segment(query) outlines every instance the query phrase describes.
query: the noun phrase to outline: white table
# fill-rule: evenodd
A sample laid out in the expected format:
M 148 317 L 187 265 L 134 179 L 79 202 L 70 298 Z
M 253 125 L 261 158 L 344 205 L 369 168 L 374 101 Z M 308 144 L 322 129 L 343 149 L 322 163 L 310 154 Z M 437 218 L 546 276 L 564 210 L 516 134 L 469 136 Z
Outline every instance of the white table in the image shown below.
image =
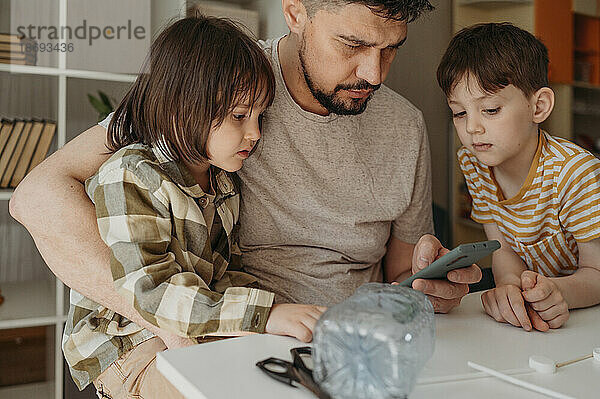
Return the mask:
M 571 317 L 563 328 L 544 333 L 531 332 L 496 322 L 484 313 L 480 300 L 480 292 L 464 297 L 462 304 L 449 315 L 436 315 L 436 347 L 433 355 L 421 374 L 416 387 L 410 396 L 411 399 L 438 398 L 544 398 L 544 396 L 484 375 L 468 367 L 467 360 L 504 372 L 509 372 L 515 377 L 576 398 L 600 398 L 600 364 L 590 359 L 562 368 L 555 374 L 545 375 L 534 372 L 528 368 L 529 355 L 543 355 L 558 361 L 569 360 L 591 352 L 594 347 L 600 347 L 600 306 L 571 312 Z M 252 335 L 190 347 L 166 351 L 158 355 L 157 364 L 159 371 L 189 399 L 230 399 L 234 398 L 263 399 L 311 399 L 314 395 L 303 389 L 295 389 L 269 378 L 255 366 L 256 362 L 272 356 L 290 360 L 289 348 L 304 345 L 293 338 L 267 335 Z

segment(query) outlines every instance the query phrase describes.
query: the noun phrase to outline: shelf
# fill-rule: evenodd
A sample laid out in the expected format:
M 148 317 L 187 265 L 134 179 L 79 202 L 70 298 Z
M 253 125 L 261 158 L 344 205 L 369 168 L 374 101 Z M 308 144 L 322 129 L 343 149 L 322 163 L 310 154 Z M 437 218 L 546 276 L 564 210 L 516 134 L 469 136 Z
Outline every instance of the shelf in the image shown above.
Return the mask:
M 29 399 L 33 398 L 40 399 L 47 399 L 54 398 L 55 389 L 54 386 L 54 382 L 48 382 L 18 385 L 0 388 L 0 398 L 23 399 Z
M 13 189 L 0 189 L 0 200 L 10 200 L 11 196 L 14 191 Z
M 39 280 L 37 281 L 32 281 L 12 283 L 0 283 L 0 287 L 1 295 L 5 298 L 4 302 L 0 307 L 0 329 L 17 328 L 46 325 L 50 325 L 65 321 L 66 316 L 56 316 L 56 308 L 55 281 L 45 280 Z M 23 315 L 28 315 L 24 319 Z
M 137 77 L 137 75 L 124 74 L 92 71 L 67 69 L 23 65 L 5 64 L 0 64 L 0 72 L 6 72 L 24 74 L 52 76 L 64 76 L 74 78 L 111 81 L 120 82 L 134 82 Z

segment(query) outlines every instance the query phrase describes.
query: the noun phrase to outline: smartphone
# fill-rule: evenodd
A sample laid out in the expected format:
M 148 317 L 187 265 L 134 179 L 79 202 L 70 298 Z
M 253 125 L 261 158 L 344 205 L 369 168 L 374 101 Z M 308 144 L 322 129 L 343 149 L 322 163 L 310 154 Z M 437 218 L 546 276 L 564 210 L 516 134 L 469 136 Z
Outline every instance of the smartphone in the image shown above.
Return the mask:
M 486 241 L 459 245 L 448 253 L 435 261 L 425 268 L 400 283 L 401 286 L 412 287 L 412 282 L 416 279 L 446 279 L 446 276 L 449 271 L 459 268 L 467 267 L 473 264 L 500 248 L 500 243 L 495 239 L 490 241 Z

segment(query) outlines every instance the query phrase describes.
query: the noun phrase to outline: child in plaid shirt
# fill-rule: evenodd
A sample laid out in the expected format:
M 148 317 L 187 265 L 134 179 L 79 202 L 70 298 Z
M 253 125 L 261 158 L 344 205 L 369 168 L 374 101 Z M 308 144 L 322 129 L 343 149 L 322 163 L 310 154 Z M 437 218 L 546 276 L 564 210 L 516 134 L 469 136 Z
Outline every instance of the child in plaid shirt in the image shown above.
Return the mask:
M 242 271 L 236 237 L 240 198 L 233 172 L 239 170 L 259 139 L 262 113 L 273 100 L 275 81 L 269 62 L 258 45 L 227 20 L 208 17 L 189 17 L 176 22 L 161 33 L 152 45 L 146 71 L 140 75 L 113 115 L 102 123 L 108 127 L 108 147 L 113 154 L 86 183 L 86 191 L 94 203 L 100 235 L 111 251 L 111 270 L 116 288 L 145 320 L 165 333 L 195 339 L 209 335 L 240 335 L 246 333 L 269 333 L 292 336 L 310 341 L 313 327 L 325 308 L 309 305 L 289 304 L 273 305 L 273 293 L 258 289 L 256 278 Z M 74 379 L 81 390 L 92 381 L 103 397 L 171 397 L 180 395 L 155 369 L 155 354 L 167 347 L 158 335 L 72 290 L 71 305 L 63 340 L 63 349 Z

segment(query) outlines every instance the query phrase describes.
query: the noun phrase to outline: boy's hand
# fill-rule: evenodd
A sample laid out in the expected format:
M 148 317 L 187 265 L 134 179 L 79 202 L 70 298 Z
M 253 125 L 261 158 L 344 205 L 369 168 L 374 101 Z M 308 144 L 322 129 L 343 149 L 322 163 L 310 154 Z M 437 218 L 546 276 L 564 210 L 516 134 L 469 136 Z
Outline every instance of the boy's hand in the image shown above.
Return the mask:
M 532 324 L 525 306 L 525 303 L 520 288 L 514 285 L 503 285 L 484 292 L 481 297 L 485 311 L 498 322 L 505 322 L 517 327 L 522 327 L 527 331 L 532 331 Z
M 278 335 L 285 335 L 294 337 L 301 341 L 306 342 L 312 341 L 312 335 L 316 323 L 326 308 L 321 306 L 297 304 L 279 304 L 272 306 L 266 326 L 265 331 L 267 333 Z
M 569 319 L 569 312 L 568 305 L 564 299 L 561 292 L 554 282 L 549 278 L 534 272 L 528 270 L 521 273 L 521 282 L 523 289 L 523 297 L 547 324 L 551 328 L 555 329 L 560 327 Z

